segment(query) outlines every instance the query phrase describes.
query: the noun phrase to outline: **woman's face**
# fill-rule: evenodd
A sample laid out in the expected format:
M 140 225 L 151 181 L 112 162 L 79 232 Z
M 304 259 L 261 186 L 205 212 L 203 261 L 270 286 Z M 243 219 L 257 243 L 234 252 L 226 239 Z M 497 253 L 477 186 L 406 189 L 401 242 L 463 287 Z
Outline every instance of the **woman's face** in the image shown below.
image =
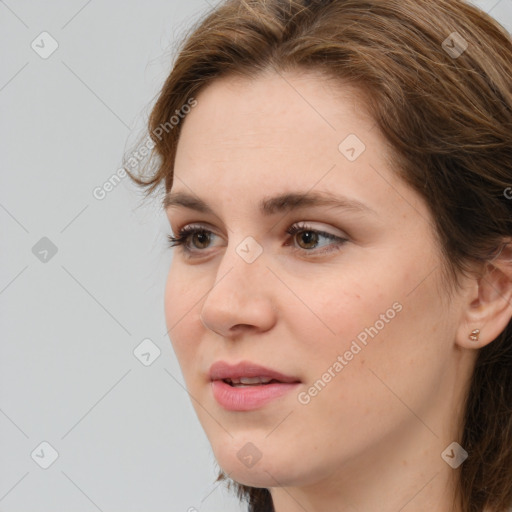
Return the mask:
M 310 487 L 344 475 L 345 482 L 384 468 L 433 464 L 448 467 L 439 455 L 454 438 L 457 417 L 452 408 L 461 387 L 460 355 L 454 342 L 462 301 L 444 301 L 440 254 L 433 235 L 432 218 L 423 200 L 397 177 L 386 158 L 391 154 L 380 132 L 349 88 L 334 88 L 316 74 L 267 74 L 254 80 L 220 78 L 200 93 L 197 104 L 184 123 L 176 158 L 174 183 L 167 211 L 175 237 L 184 226 L 200 229 L 175 250 L 166 286 L 165 305 L 167 327 L 195 409 L 221 467 L 234 480 L 253 487 Z M 211 383 L 210 367 L 218 362 L 256 364 L 289 377 L 296 383 L 238 387 L 219 381 Z M 426 471 L 425 482 L 434 474 Z

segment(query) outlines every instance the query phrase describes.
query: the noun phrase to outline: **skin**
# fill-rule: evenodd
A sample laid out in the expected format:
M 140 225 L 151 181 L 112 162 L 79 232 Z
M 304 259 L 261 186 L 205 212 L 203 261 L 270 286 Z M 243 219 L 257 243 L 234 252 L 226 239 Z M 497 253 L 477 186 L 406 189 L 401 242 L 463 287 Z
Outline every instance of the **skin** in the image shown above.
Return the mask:
M 177 152 L 173 192 L 186 192 L 202 199 L 215 213 L 207 214 L 181 206 L 169 206 L 167 213 L 174 235 L 185 225 L 199 224 L 213 233 L 209 241 L 188 238 L 190 253 L 175 247 L 165 293 L 166 325 L 195 409 L 220 466 L 233 479 L 245 485 L 270 488 L 276 512 L 460 511 L 453 503 L 457 473 L 440 456 L 447 446 L 460 439 L 459 425 L 463 401 L 478 349 L 496 337 L 511 317 L 509 280 L 485 281 L 500 287 L 500 297 L 477 278 L 463 278 L 461 288 L 450 298 L 441 269 L 442 260 L 430 214 L 423 199 L 396 176 L 389 161 L 392 152 L 353 88 L 333 84 L 315 73 L 289 72 L 283 75 L 269 72 L 252 80 L 231 77 L 216 80 L 197 96 L 198 104 L 185 119 Z M 371 326 L 398 303 L 402 309 L 366 344 L 306 406 L 294 391 L 250 413 L 226 411 L 214 400 L 207 372 L 214 361 L 252 361 L 301 379 L 300 392 L 306 393 L 349 348 L 360 333 Z M 264 216 L 256 207 L 261 200 L 287 191 L 326 191 L 365 203 L 374 213 L 364 213 L 321 206 Z M 300 233 L 291 237 L 285 230 L 300 222 L 347 239 L 342 245 L 320 236 L 318 249 Z M 337 147 L 351 133 L 365 143 L 367 149 L 351 163 Z M 247 263 L 236 251 L 237 246 L 250 235 L 264 251 L 253 263 Z M 250 441 L 263 457 L 250 469 L 236 455 Z M 479 343 L 467 340 L 474 328 L 482 329 Z

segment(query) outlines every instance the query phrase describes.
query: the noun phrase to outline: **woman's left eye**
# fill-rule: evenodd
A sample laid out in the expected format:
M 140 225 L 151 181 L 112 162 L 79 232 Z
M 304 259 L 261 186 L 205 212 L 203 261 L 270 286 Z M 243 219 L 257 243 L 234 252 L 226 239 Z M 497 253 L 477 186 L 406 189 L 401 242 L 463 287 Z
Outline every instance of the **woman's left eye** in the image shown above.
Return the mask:
M 293 224 L 286 232 L 292 237 L 292 242 L 288 242 L 284 245 L 289 246 L 294 242 L 294 250 L 307 255 L 312 255 L 325 254 L 340 249 L 342 245 L 349 240 L 328 232 L 316 229 L 304 223 Z M 212 241 L 217 235 L 204 227 L 188 225 L 181 229 L 176 236 L 168 235 L 169 247 L 183 246 L 185 253 L 189 254 L 202 252 L 210 247 Z
M 315 254 L 324 254 L 340 249 L 342 245 L 348 241 L 348 239 L 320 230 L 315 229 L 303 223 L 292 225 L 287 231 L 288 233 L 300 248 L 295 247 L 296 250 L 303 252 L 307 252 Z M 322 244 L 322 239 L 326 240 L 328 242 Z M 321 247 L 321 251 L 317 249 Z

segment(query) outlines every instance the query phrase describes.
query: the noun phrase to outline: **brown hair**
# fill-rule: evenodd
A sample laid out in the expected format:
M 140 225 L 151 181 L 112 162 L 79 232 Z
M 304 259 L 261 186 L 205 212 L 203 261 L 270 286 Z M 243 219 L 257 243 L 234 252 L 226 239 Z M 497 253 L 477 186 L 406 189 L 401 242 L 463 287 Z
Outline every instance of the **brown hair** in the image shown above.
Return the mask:
M 366 106 L 394 150 L 395 169 L 426 200 L 434 219 L 450 282 L 456 290 L 460 273 L 469 272 L 469 263 L 489 261 L 512 235 L 512 202 L 503 191 L 512 185 L 512 42 L 509 33 L 489 15 L 459 0 L 227 0 L 199 21 L 185 39 L 148 121 L 157 165 L 151 176 L 129 176 L 150 195 L 163 180 L 167 191 L 172 187 L 174 162 L 181 124 L 163 132 L 161 127 L 195 95 L 215 79 L 230 74 L 253 77 L 269 69 L 277 72 L 296 69 L 312 70 L 365 92 Z M 464 409 L 461 444 L 470 455 L 461 467 L 458 488 L 463 512 L 503 512 L 512 506 L 512 321 L 493 342 L 480 349 Z M 234 484 L 239 498 L 249 501 L 249 512 L 273 512 L 270 491 Z

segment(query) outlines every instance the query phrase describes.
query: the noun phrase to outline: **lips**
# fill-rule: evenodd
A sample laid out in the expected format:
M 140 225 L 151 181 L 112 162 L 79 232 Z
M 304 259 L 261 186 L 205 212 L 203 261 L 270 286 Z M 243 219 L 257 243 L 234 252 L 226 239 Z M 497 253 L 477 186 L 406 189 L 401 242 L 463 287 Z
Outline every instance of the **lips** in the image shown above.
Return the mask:
M 209 376 L 212 381 L 223 381 L 231 385 L 240 386 L 261 386 L 273 383 L 297 383 L 301 382 L 299 378 L 287 375 L 272 369 L 267 368 L 251 362 L 241 362 L 237 364 L 231 365 L 223 361 L 218 361 L 211 366 Z
M 220 361 L 213 364 L 210 369 L 211 389 L 214 398 L 221 407 L 230 412 L 248 412 L 263 408 L 278 399 L 285 400 L 287 396 L 301 385 L 301 381 L 297 377 L 286 375 L 280 372 L 249 362 L 243 362 L 233 365 Z

